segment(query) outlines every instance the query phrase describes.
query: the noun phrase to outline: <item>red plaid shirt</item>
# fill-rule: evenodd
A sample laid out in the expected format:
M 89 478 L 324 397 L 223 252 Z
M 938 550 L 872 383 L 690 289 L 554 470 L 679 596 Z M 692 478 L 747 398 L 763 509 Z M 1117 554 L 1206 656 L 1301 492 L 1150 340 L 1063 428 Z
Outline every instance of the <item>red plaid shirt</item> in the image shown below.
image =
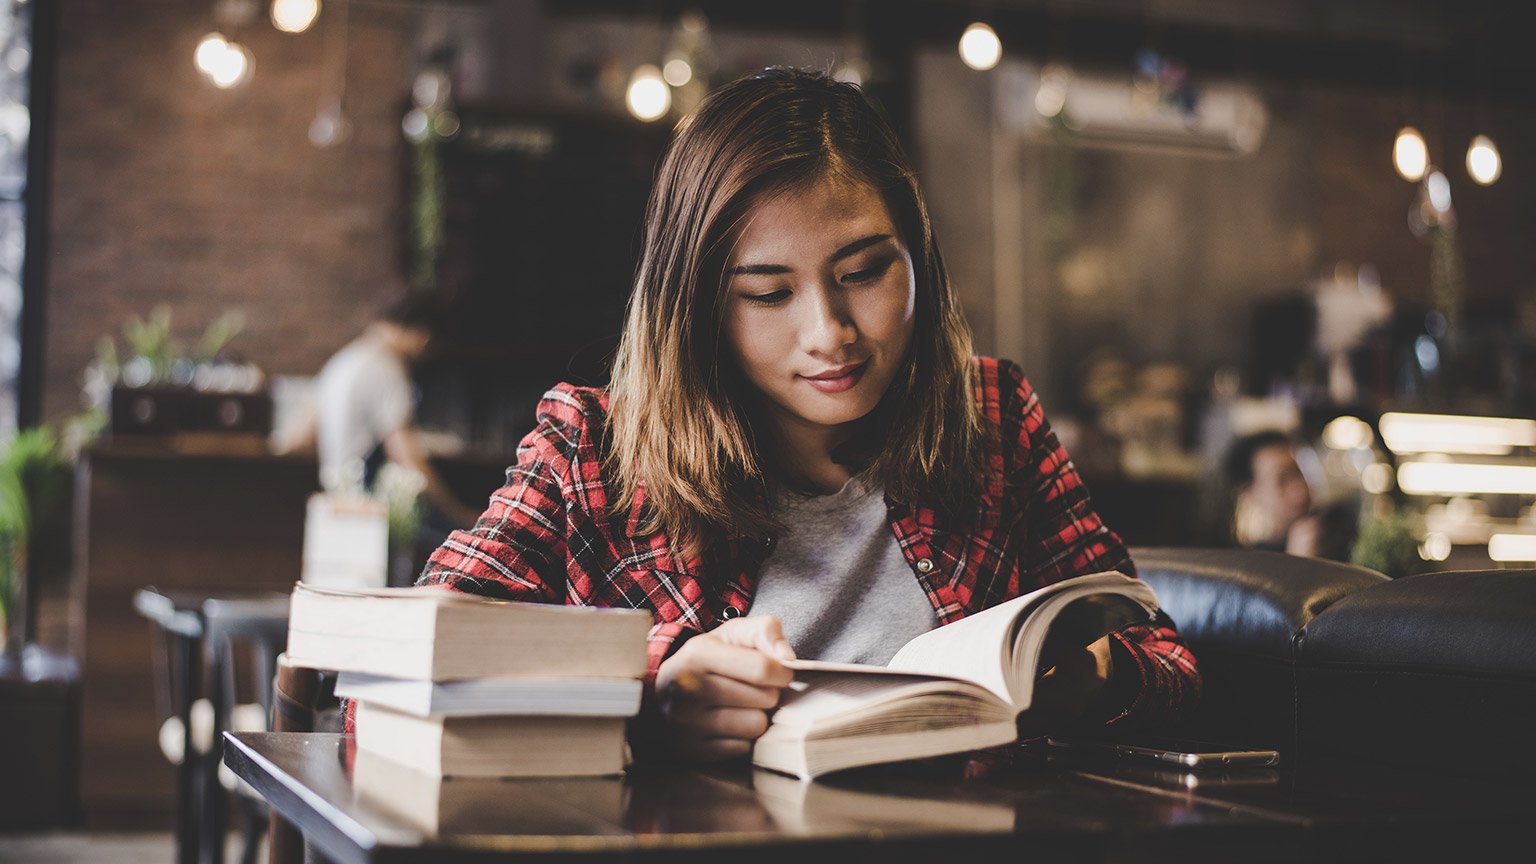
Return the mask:
M 612 492 L 600 472 L 607 392 L 563 384 L 548 392 L 538 408 L 539 426 L 520 443 L 517 462 L 472 530 L 454 532 L 432 556 L 419 582 L 510 600 L 649 609 L 656 615 L 649 639 L 649 674 L 688 636 L 707 630 L 750 609 L 759 569 L 772 544 L 741 536 L 725 536 L 691 562 L 674 557 L 665 535 L 637 531 L 644 496 L 623 516 L 608 514 Z M 1001 432 L 988 445 L 1000 479 L 986 489 L 977 512 L 959 520 L 930 508 L 888 502 L 892 531 L 942 623 L 948 623 L 1063 578 L 1112 569 L 1134 575 L 1134 566 L 1121 542 L 1091 509 L 1086 488 L 1044 417 L 1041 406 L 1016 365 L 982 357 L 977 361 L 980 406 L 986 423 Z M 1201 682 L 1191 653 L 1165 620 L 1124 629 L 1115 639 L 1117 685 L 1131 685 L 1125 714 L 1167 714 L 1197 694 Z M 1126 676 L 1128 658 L 1140 682 Z

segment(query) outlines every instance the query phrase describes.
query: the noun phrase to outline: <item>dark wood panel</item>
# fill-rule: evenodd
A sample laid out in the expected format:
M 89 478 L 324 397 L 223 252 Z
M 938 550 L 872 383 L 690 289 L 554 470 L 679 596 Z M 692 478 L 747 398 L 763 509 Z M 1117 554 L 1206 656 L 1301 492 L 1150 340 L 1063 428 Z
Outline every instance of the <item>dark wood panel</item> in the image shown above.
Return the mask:
M 139 444 L 90 448 L 83 456 L 77 493 L 76 580 L 71 613 L 82 625 L 77 632 L 76 651 L 81 660 L 81 796 L 88 827 L 169 828 L 173 822 L 175 771 L 160 752 L 156 734 L 172 707 L 155 694 L 168 667 L 157 668 L 157 651 L 163 651 L 150 622 L 134 613 L 131 599 L 138 589 L 287 588 L 300 572 L 305 501 L 316 486 L 316 469 L 312 461 L 240 454 L 176 454 Z

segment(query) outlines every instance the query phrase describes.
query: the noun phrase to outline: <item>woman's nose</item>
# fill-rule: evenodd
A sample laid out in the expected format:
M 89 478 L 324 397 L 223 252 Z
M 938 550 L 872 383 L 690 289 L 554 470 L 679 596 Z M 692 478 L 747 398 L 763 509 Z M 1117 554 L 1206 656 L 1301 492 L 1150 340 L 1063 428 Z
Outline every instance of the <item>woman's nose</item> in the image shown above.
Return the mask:
M 807 351 L 834 353 L 857 339 L 857 331 L 845 294 L 834 287 L 811 292 L 811 302 L 807 304 L 807 317 L 802 324 L 802 342 Z

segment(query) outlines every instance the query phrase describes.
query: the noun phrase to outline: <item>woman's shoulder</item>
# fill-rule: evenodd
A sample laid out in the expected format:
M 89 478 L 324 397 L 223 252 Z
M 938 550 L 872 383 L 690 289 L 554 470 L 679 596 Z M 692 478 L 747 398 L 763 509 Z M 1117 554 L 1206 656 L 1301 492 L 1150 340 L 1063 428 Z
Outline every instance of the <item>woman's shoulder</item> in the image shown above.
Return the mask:
M 1027 404 L 1033 396 L 1033 391 L 1020 366 L 1009 360 L 978 355 L 974 360 L 977 377 L 977 397 L 985 415 L 992 416 L 999 406 Z
M 561 382 L 544 393 L 535 410 L 536 427 L 523 439 L 520 449 L 550 447 L 570 457 L 580 448 L 596 448 L 603 437 L 602 433 L 608 417 L 609 396 L 606 389 Z M 588 455 L 596 457 L 595 449 Z
M 609 395 L 606 389 L 561 382 L 545 392 L 536 409 L 536 417 L 540 423 L 550 422 L 565 425 L 589 425 L 603 422 L 608 415 Z

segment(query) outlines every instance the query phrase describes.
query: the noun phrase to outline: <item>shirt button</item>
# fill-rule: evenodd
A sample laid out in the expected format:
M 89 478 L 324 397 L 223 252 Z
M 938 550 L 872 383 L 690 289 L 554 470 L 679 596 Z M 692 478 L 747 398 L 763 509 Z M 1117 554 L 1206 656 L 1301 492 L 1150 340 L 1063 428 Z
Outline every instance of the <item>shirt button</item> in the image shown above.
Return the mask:
M 737 618 L 741 616 L 741 611 L 736 607 L 732 605 L 727 605 L 721 613 L 721 618 L 724 620 L 729 620 Z
M 933 570 L 934 566 L 934 563 L 931 558 L 924 557 L 916 562 L 916 567 L 919 573 L 926 574 Z

